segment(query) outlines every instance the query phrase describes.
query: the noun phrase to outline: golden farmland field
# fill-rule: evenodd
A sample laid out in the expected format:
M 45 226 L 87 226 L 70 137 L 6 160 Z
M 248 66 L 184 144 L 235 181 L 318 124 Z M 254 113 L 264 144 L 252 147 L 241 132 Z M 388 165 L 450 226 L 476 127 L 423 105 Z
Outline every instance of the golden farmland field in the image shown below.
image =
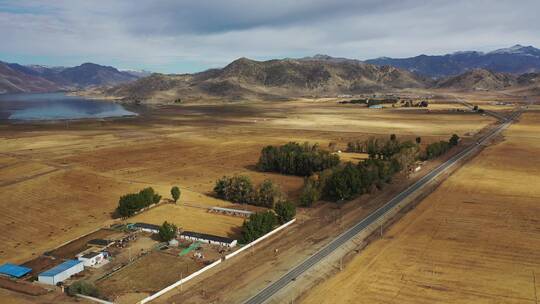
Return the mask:
M 342 271 L 308 292 L 301 303 L 534 303 L 538 300 L 540 264 L 540 222 L 538 218 L 540 203 L 540 113 L 535 111 L 523 115 L 520 121 L 504 132 L 504 140 L 489 147 L 453 175 L 414 209 L 392 226 L 382 239 L 375 241 L 349 263 Z
M 11 232 L 0 236 L 0 243 L 5 245 L 0 251 L 0 262 L 22 262 L 104 225 L 113 224 L 111 216 L 121 195 L 152 185 L 163 197 L 169 197 L 170 186 L 177 184 L 181 186 L 183 200 L 202 205 L 227 204 L 208 197 L 216 179 L 224 175 L 248 174 L 257 184 L 268 177 L 278 183 L 284 191 L 294 198 L 303 182 L 303 178 L 258 172 L 253 169 L 262 146 L 293 141 L 319 142 L 323 147 L 332 141 L 338 143 L 338 148 L 343 149 L 348 140 L 393 134 L 403 137 L 423 136 L 423 142 L 445 139 L 453 133 L 463 135 L 478 131 L 494 120 L 473 114 L 438 111 L 431 113 L 421 109 L 404 109 L 372 110 L 352 105 L 340 105 L 334 100 L 313 101 L 302 100 L 290 102 L 268 102 L 248 104 L 165 106 L 144 110 L 139 117 L 132 119 L 93 120 L 65 123 L 0 124 L 0 186 L 2 193 L 10 193 L 3 198 L 0 228 Z M 199 230 L 220 233 L 219 229 L 207 229 L 202 224 Z M 229 233 L 226 227 L 222 233 Z

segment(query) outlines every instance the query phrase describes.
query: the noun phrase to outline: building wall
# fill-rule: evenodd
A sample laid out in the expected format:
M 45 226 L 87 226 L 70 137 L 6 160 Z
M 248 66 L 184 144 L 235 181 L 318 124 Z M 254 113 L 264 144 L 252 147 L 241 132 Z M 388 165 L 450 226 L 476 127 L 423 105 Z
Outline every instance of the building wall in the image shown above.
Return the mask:
M 83 271 L 84 267 L 83 263 L 80 263 L 64 271 L 53 276 L 38 276 L 38 281 L 42 283 L 53 285 L 54 285 L 67 279 L 73 275 Z
M 198 241 L 209 244 L 217 245 L 227 247 L 232 247 L 236 246 L 237 242 L 236 240 L 235 240 L 229 244 L 230 243 L 226 243 L 208 240 L 206 239 L 201 239 L 193 237 L 183 236 L 181 234 L 180 238 L 189 240 Z
M 79 257 L 79 260 L 83 262 L 84 266 L 87 267 L 93 266 L 102 261 L 104 257 L 103 253 L 100 254 L 89 259 L 81 257 Z

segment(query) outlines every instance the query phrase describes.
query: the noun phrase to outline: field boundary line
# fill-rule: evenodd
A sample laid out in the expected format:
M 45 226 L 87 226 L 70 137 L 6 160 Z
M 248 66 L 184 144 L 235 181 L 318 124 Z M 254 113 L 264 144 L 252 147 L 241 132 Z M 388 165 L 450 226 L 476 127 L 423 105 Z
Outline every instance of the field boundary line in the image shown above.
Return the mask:
M 51 255 L 47 254 L 58 249 L 81 238 L 83 238 L 102 229 L 108 229 L 105 227 L 99 227 L 89 232 L 67 241 L 57 246 L 50 250 L 47 251 L 42 255 L 49 256 Z
M 222 262 L 233 257 L 239 253 L 248 249 L 252 247 L 256 244 L 262 241 L 293 224 L 296 220 L 296 217 L 290 221 L 282 225 L 259 238 L 252 242 L 244 246 L 238 250 L 212 263 L 182 279 L 147 297 L 138 302 L 140 304 L 144 304 L 149 302 L 157 298 L 194 278 L 208 270 L 216 266 Z

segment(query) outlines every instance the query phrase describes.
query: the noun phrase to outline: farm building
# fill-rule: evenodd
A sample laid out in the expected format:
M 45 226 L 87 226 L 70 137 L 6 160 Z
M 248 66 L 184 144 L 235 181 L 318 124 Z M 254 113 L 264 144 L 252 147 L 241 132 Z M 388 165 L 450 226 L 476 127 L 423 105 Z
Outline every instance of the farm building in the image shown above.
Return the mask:
M 228 215 L 244 217 L 249 217 L 253 212 L 245 210 L 232 209 L 228 208 L 218 207 L 213 207 L 209 209 L 209 212 L 219 213 Z
M 132 225 L 131 228 L 142 231 L 152 233 L 159 233 L 160 226 L 151 224 L 143 223 L 136 223 Z
M 105 258 L 105 254 L 102 252 L 90 252 L 85 254 L 78 257 L 78 260 L 83 262 L 84 267 L 89 267 L 94 266 L 102 262 Z
M 114 244 L 115 242 L 115 241 L 103 239 L 93 239 L 87 242 L 88 247 L 89 246 L 96 247 L 100 247 L 105 248 L 110 246 Z
M 190 231 L 184 231 L 180 234 L 180 238 L 186 240 L 199 241 L 205 243 L 217 245 L 221 246 L 232 247 L 236 246 L 237 240 L 229 238 L 212 235 L 201 233 L 194 232 Z
M 31 272 L 32 270 L 31 268 L 20 266 L 13 264 L 10 263 L 6 263 L 0 266 L 0 274 L 16 278 L 19 278 Z
M 74 260 L 67 260 L 61 264 L 54 267 L 46 271 L 39 274 L 38 277 L 38 281 L 45 284 L 55 285 L 58 283 L 62 282 L 67 279 L 73 275 L 83 271 L 84 270 L 84 266 L 82 261 Z

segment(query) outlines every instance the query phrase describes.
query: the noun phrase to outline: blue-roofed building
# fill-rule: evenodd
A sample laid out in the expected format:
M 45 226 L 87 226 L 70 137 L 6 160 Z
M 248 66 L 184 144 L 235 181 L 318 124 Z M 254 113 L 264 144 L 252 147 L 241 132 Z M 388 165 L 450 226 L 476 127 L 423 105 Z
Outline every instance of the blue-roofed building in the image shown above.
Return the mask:
M 55 285 L 67 279 L 73 275 L 83 271 L 84 270 L 84 266 L 82 261 L 74 260 L 67 260 L 61 264 L 54 267 L 46 271 L 39 274 L 38 277 L 38 281 L 45 284 Z
M 5 275 L 12 277 L 19 278 L 31 272 L 33 270 L 30 268 L 21 266 L 9 263 L 6 263 L 0 266 L 0 274 Z

